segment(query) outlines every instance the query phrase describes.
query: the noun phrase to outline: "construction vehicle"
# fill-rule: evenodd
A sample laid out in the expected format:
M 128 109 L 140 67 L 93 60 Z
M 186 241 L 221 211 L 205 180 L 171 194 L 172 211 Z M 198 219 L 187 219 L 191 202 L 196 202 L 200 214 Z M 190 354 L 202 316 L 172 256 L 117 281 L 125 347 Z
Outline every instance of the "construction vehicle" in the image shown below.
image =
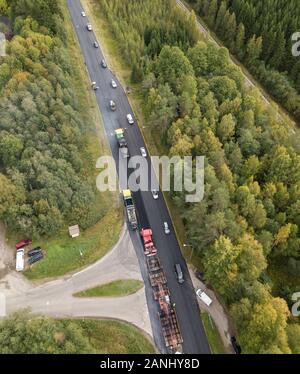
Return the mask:
M 169 297 L 162 296 L 159 300 L 160 310 L 161 308 L 159 315 L 162 327 L 163 334 L 166 346 L 176 352 L 180 351 L 180 347 L 183 342 L 180 331 L 179 327 L 178 322 L 175 306 L 171 304 Z
M 153 290 L 154 299 L 158 302 L 159 310 L 159 316 L 162 328 L 162 330 L 166 347 L 170 349 L 174 353 L 180 353 L 183 341 L 181 335 L 175 308 L 171 301 L 170 291 L 168 287 L 166 277 L 157 254 L 150 256 L 146 255 L 146 259 L 150 282 Z M 144 233 L 143 238 L 150 237 L 152 242 L 152 230 L 150 229 L 140 231 Z
M 129 157 L 129 153 L 126 139 L 124 134 L 125 132 L 125 130 L 121 128 L 115 130 L 116 139 L 117 139 L 120 152 L 123 158 L 127 158 Z
M 138 223 L 137 219 L 136 212 L 132 195 L 130 190 L 124 190 L 123 192 L 123 196 L 125 208 L 127 213 L 127 217 L 130 225 L 130 227 L 132 230 L 136 230 L 138 227 Z
M 150 229 L 142 229 L 141 232 L 141 236 L 143 240 L 144 250 L 144 254 L 147 256 L 152 256 L 157 254 L 157 250 L 153 242 L 152 237 L 152 230 Z

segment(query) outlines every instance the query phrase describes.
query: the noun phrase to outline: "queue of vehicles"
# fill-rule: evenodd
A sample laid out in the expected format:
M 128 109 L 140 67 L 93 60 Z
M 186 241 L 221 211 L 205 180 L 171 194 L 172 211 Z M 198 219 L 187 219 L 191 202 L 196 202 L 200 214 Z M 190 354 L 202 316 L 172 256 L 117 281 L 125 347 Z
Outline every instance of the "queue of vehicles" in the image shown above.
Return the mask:
M 150 281 L 154 291 L 154 298 L 159 301 L 160 311 L 159 315 L 162 324 L 162 328 L 165 340 L 166 346 L 171 348 L 177 352 L 182 343 L 182 338 L 180 332 L 175 309 L 170 300 L 170 293 L 168 288 L 166 279 L 157 254 L 157 250 L 153 242 L 151 229 L 142 229 L 140 232 L 142 238 L 144 249 L 144 253 L 147 259 Z M 132 194 L 130 190 L 123 190 L 123 197 L 126 213 L 130 228 L 135 231 L 138 227 L 138 221 Z M 127 143 L 125 136 L 125 130 L 121 128 L 115 130 L 116 138 L 123 158 L 129 158 L 129 153 Z M 196 296 L 208 307 L 212 304 L 212 299 L 201 289 L 196 289 Z M 179 284 L 184 284 L 184 279 L 182 269 L 180 264 L 175 264 L 174 268 L 176 275 Z M 170 235 L 170 229 L 167 222 L 163 222 L 163 229 L 166 235 Z M 133 116 L 129 113 L 126 117 L 127 121 L 130 125 L 134 124 Z M 112 111 L 116 111 L 116 105 L 114 101 L 110 99 L 109 106 Z M 158 199 L 159 195 L 157 190 L 152 190 L 152 195 L 154 200 Z M 118 86 L 115 80 L 112 78 L 110 84 L 113 89 L 116 89 Z M 146 158 L 147 154 L 145 147 L 140 147 L 141 155 Z M 100 64 L 103 68 L 107 68 L 106 62 L 102 59 Z M 95 91 L 99 88 L 95 82 L 92 82 L 92 87 Z M 92 26 L 88 22 L 87 27 L 88 31 L 92 31 Z M 100 47 L 96 41 L 93 43 L 95 48 Z

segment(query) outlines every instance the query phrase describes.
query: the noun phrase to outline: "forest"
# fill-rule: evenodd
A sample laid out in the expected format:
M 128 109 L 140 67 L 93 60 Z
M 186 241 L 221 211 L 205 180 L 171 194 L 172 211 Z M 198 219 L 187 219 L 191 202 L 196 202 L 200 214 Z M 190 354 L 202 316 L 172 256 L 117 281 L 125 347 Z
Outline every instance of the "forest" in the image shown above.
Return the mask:
M 10 19 L 14 35 L 7 47 L 7 56 L 0 58 L 0 220 L 5 222 L 11 230 L 31 236 L 51 236 L 57 233 L 64 223 L 80 222 L 82 228 L 89 227 L 98 220 L 97 213 L 91 213 L 95 198 L 94 181 L 89 180 L 83 167 L 83 157 L 79 150 L 84 147 L 82 134 L 88 125 L 82 122 L 81 115 L 77 109 L 78 103 L 74 93 L 71 60 L 64 37 L 63 20 L 58 0 L 0 0 L 0 12 Z
M 290 314 L 291 292 L 296 292 L 299 288 L 273 293 L 272 280 L 268 272 L 270 264 L 274 261 L 288 264 L 287 272 L 296 275 L 300 285 L 300 133 L 278 119 L 276 110 L 266 106 L 256 90 L 247 89 L 239 69 L 230 63 L 228 50 L 202 40 L 195 25 L 195 16 L 182 13 L 173 0 L 150 0 L 125 2 L 121 0 L 99 0 L 126 62 L 132 69 L 132 81 L 137 83 L 143 98 L 144 114 L 153 132 L 159 132 L 161 141 L 171 155 L 193 156 L 204 155 L 206 159 L 205 172 L 205 197 L 201 203 L 186 204 L 183 194 L 173 192 L 172 196 L 185 225 L 189 240 L 202 262 L 207 282 L 211 284 L 228 307 L 238 332 L 238 339 L 244 353 L 300 353 L 300 329 L 299 320 Z
M 265 0 L 261 1 L 251 0 L 187 0 L 204 19 L 210 28 L 215 31 L 219 38 L 224 42 L 226 46 L 249 70 L 266 88 L 288 112 L 290 112 L 299 123 L 300 117 L 300 58 L 292 55 L 292 35 L 300 30 L 300 9 L 298 0 Z

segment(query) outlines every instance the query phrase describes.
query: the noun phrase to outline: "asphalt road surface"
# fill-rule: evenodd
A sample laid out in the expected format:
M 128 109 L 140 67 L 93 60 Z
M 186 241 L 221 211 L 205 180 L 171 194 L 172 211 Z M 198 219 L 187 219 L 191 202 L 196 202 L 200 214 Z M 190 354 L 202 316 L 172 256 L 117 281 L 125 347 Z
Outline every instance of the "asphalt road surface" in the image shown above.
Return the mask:
M 155 244 L 158 249 L 158 253 L 165 271 L 171 293 L 172 302 L 176 304 L 176 308 L 181 332 L 183 339 L 183 352 L 192 354 L 211 353 L 200 316 L 200 312 L 194 289 L 188 271 L 186 263 L 182 255 L 165 201 L 161 192 L 158 200 L 154 200 L 150 191 L 136 192 L 134 196 L 140 223 L 142 227 L 151 227 L 153 231 Z M 136 121 L 134 125 L 128 125 L 126 115 L 130 112 L 134 116 L 127 97 L 118 80 L 109 69 L 102 68 L 100 62 L 104 57 L 100 48 L 96 48 L 92 45 L 96 39 L 94 32 L 87 30 L 88 17 L 82 17 L 81 13 L 83 9 L 79 0 L 68 0 L 68 6 L 91 80 L 97 82 L 99 88 L 95 93 L 100 110 L 102 114 L 105 130 L 109 140 L 113 155 L 118 166 L 118 146 L 114 134 L 114 130 L 121 127 L 126 128 L 126 136 L 131 156 L 140 155 L 140 147 L 146 147 Z M 180 264 L 183 270 L 185 281 L 183 285 L 178 284 L 174 270 L 174 264 Z M 132 233 L 136 250 L 142 252 L 141 244 L 137 237 L 137 233 Z M 163 224 L 166 220 L 169 224 L 171 235 L 165 235 L 163 228 Z M 117 110 L 113 113 L 109 107 L 109 102 L 112 98 L 116 104 Z M 111 86 L 111 79 L 115 80 L 119 86 L 113 90 Z M 158 317 L 153 315 L 155 311 L 149 310 L 151 320 Z

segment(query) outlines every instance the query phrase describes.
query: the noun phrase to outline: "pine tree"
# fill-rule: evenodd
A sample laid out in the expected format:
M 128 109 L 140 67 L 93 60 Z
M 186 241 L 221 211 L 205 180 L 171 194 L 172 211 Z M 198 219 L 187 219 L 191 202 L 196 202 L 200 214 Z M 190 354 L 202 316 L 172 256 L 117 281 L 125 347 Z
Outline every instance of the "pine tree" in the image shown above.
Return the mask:
M 215 29 L 216 31 L 220 31 L 224 30 L 224 19 L 227 9 L 225 0 L 224 2 L 223 0 L 219 8 L 216 19 L 215 24 Z
M 244 56 L 245 40 L 245 29 L 243 23 L 240 23 L 238 27 L 235 41 L 235 45 L 234 50 L 239 59 L 241 59 L 242 60 Z
M 217 0 L 212 0 L 210 3 L 207 14 L 207 21 L 209 26 L 212 27 L 213 27 L 215 22 L 218 6 L 218 4 Z

